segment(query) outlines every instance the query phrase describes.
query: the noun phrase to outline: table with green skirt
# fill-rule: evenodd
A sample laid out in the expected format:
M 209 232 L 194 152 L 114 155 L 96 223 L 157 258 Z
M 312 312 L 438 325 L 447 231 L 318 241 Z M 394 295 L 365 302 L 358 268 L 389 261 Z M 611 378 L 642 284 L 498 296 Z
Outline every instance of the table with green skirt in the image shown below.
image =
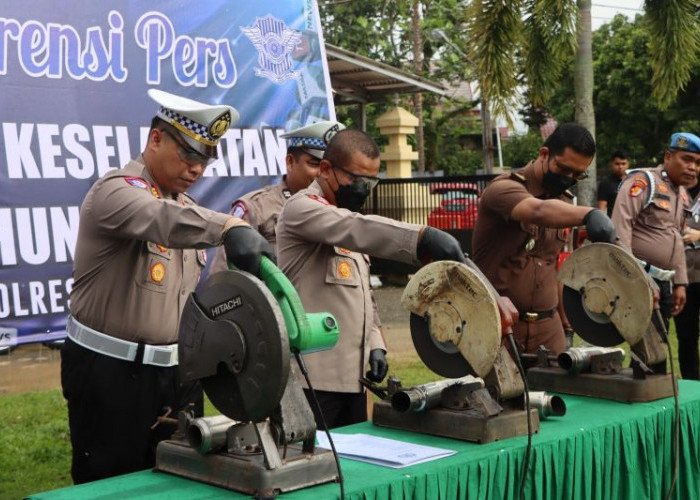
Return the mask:
M 673 397 L 648 403 L 627 404 L 601 399 L 563 395 L 567 406 L 566 416 L 559 418 L 550 418 L 542 422 L 539 433 L 533 436 L 530 467 L 525 486 L 525 499 L 663 499 L 671 485 L 674 461 L 673 442 L 674 405 Z M 389 468 L 341 458 L 346 499 L 494 499 L 517 498 L 527 441 L 526 436 L 481 445 L 449 439 L 377 427 L 366 422 L 334 430 L 343 433 L 365 433 L 420 444 L 456 450 L 456 454 L 437 460 L 398 469 Z M 166 474 L 147 470 L 95 482 L 33 495 L 36 499 L 126 499 L 141 498 L 185 499 L 246 498 L 246 495 Z M 677 480 L 672 499 L 700 499 L 700 382 L 680 380 L 679 384 L 680 416 L 680 442 Z M 339 497 L 339 484 L 330 483 L 279 495 L 284 499 L 330 499 Z

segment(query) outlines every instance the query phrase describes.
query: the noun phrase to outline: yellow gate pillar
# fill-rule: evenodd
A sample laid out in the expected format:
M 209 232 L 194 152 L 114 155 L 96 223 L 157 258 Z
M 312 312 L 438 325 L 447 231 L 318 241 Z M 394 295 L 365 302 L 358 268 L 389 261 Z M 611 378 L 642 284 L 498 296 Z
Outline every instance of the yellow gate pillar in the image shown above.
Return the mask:
M 411 162 L 418 159 L 418 152 L 414 151 L 407 141 L 407 135 L 414 134 L 419 122 L 418 118 L 403 108 L 397 107 L 385 113 L 375 121 L 382 135 L 388 136 L 389 143 L 381 154 L 381 158 L 387 165 L 387 178 L 411 178 Z

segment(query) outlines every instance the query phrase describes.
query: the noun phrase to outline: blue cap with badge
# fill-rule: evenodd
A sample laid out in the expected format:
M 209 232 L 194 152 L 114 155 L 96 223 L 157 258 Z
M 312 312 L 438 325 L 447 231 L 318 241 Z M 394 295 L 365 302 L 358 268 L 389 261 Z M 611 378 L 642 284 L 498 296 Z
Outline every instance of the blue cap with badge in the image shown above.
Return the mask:
M 697 136 L 691 133 L 683 132 L 675 133 L 671 136 L 671 141 L 669 147 L 670 150 L 682 151 L 686 151 L 694 153 L 700 153 L 700 137 Z

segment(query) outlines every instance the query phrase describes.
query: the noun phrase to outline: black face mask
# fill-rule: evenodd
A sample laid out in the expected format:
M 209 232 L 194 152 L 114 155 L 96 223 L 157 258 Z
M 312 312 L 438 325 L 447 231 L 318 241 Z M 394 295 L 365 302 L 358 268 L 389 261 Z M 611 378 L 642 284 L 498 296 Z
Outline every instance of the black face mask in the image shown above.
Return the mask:
M 555 198 L 560 196 L 568 189 L 576 185 L 578 181 L 574 178 L 565 176 L 548 170 L 548 171 L 544 173 L 542 182 L 544 190 L 550 198 Z
M 338 189 L 335 192 L 336 205 L 340 208 L 344 208 L 354 212 L 358 212 L 364 204 L 370 192 L 369 188 L 365 184 L 359 183 L 355 183 L 348 185 L 340 185 Z

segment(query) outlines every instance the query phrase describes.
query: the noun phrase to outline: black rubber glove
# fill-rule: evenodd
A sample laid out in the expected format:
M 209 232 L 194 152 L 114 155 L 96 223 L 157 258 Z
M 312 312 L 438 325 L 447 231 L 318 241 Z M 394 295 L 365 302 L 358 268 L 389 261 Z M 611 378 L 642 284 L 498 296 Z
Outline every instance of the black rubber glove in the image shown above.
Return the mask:
M 386 359 L 384 350 L 379 348 L 370 351 L 369 362 L 370 370 L 366 373 L 366 377 L 371 381 L 377 383 L 381 382 L 386 377 L 388 370 L 388 363 Z
M 240 269 L 260 277 L 261 256 L 264 255 L 269 258 L 274 262 L 276 262 L 274 251 L 269 243 L 263 236 L 250 226 L 234 226 L 227 231 L 224 237 L 223 244 L 227 260 Z
M 432 260 L 433 261 L 450 260 L 466 263 L 466 259 L 458 241 L 450 234 L 430 226 L 426 226 L 423 231 L 417 245 L 417 255 L 420 260 L 424 262 Z
M 617 236 L 614 224 L 610 218 L 602 211 L 598 209 L 593 209 L 587 213 L 583 220 L 587 230 L 588 238 L 593 242 L 605 242 L 614 244 L 617 240 Z

